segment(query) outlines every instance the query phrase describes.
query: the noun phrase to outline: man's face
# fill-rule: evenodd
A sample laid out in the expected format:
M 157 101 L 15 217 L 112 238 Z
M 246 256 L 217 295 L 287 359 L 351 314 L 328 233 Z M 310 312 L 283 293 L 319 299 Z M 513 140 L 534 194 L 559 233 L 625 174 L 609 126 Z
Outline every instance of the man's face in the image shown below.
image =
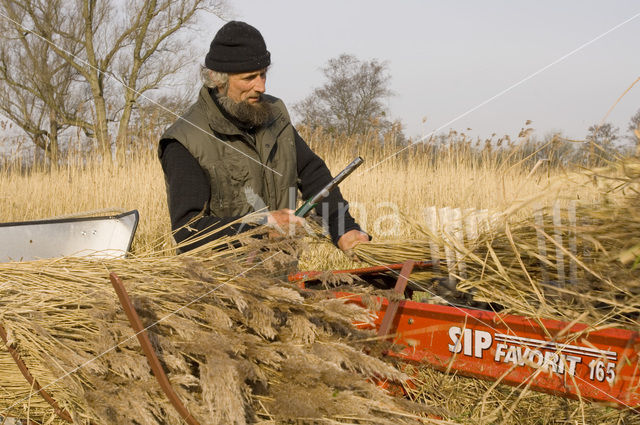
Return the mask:
M 265 91 L 266 75 L 266 68 L 259 70 L 245 73 L 229 74 L 227 96 L 237 103 L 244 101 L 252 105 L 260 102 L 261 96 Z

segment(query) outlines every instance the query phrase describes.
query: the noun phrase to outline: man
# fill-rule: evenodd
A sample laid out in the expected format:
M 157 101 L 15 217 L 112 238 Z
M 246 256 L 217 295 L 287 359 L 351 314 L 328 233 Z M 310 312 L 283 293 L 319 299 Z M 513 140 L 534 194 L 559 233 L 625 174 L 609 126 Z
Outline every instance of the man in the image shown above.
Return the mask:
M 195 104 L 162 135 L 159 147 L 159 154 L 165 175 L 172 229 L 180 229 L 175 235 L 176 241 L 180 242 L 201 232 L 228 224 L 249 213 L 266 207 L 269 211 L 266 224 L 280 229 L 301 224 L 302 219 L 294 215 L 297 190 L 307 199 L 322 189 L 332 178 L 324 162 L 314 154 L 292 126 L 287 110 L 282 101 L 265 93 L 267 69 L 270 64 L 270 55 L 260 31 L 243 22 L 231 21 L 222 27 L 214 37 L 203 68 L 204 85 Z M 328 198 L 315 210 L 320 214 L 324 213 L 333 243 L 343 250 L 348 250 L 369 239 L 347 211 L 348 207 L 339 190 L 335 188 Z M 244 223 L 226 227 L 197 243 L 188 244 L 182 251 L 194 248 L 212 239 L 249 228 Z M 187 227 L 183 226 L 205 212 Z

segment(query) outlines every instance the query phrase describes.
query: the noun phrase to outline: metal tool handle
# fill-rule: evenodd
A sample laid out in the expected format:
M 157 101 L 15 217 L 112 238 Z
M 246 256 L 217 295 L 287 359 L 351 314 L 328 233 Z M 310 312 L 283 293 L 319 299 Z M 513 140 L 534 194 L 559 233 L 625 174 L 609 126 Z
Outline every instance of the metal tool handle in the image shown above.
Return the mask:
M 330 192 L 365 161 L 359 156 L 354 160 L 320 191 L 318 193 L 308 200 L 300 207 L 296 210 L 295 215 L 299 217 L 304 217 L 322 200 L 328 196 Z

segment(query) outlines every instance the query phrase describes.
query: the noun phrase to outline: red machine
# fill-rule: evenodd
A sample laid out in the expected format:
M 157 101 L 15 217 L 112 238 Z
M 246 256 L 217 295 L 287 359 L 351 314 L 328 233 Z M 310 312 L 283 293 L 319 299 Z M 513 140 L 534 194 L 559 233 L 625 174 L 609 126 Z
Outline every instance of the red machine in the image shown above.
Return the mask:
M 375 325 L 381 337 L 388 337 L 393 343 L 404 347 L 401 351 L 388 353 L 410 362 L 426 363 L 441 371 L 454 371 L 460 375 L 486 379 L 572 398 L 611 403 L 616 406 L 631 408 L 640 413 L 640 336 L 638 332 L 620 329 L 590 331 L 587 325 L 529 318 L 474 309 L 423 303 L 407 300 L 392 302 L 380 298 L 381 306 Z M 332 272 L 354 274 L 365 280 L 378 278 L 384 274 L 398 276 L 394 291 L 404 294 L 410 273 L 415 269 L 433 267 L 433 263 L 408 261 L 407 263 Z M 309 284 L 317 280 L 322 272 L 301 272 L 289 276 L 289 281 Z M 364 306 L 360 296 L 337 291 L 336 296 Z

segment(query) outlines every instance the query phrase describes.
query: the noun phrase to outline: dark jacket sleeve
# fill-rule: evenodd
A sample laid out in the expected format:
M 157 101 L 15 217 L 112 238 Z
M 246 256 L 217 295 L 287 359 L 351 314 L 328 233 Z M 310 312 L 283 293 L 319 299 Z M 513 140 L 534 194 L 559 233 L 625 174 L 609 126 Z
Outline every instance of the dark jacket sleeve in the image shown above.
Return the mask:
M 320 191 L 327 184 L 333 179 L 330 172 L 324 161 L 312 151 L 296 130 L 295 135 L 295 144 L 297 155 L 297 163 L 298 187 L 301 192 L 303 199 L 307 200 Z M 339 238 L 346 232 L 354 229 L 361 230 L 359 225 L 355 221 L 348 211 L 348 204 L 341 194 L 339 188 L 335 188 L 325 200 L 317 206 L 315 210 L 318 215 L 322 217 L 324 223 L 327 227 L 333 243 L 337 245 Z
M 207 232 L 237 220 L 242 217 L 218 217 L 207 214 L 210 192 L 210 185 L 208 177 L 197 161 L 183 145 L 174 139 L 162 139 L 160 149 L 160 159 L 168 187 L 168 205 L 172 230 L 180 229 L 175 234 L 175 239 L 179 243 L 199 232 Z M 184 247 L 183 251 L 189 250 L 223 236 L 233 235 L 256 226 L 244 223 L 240 223 L 211 234 L 203 240 Z M 182 227 L 204 211 L 205 215 L 187 226 Z

